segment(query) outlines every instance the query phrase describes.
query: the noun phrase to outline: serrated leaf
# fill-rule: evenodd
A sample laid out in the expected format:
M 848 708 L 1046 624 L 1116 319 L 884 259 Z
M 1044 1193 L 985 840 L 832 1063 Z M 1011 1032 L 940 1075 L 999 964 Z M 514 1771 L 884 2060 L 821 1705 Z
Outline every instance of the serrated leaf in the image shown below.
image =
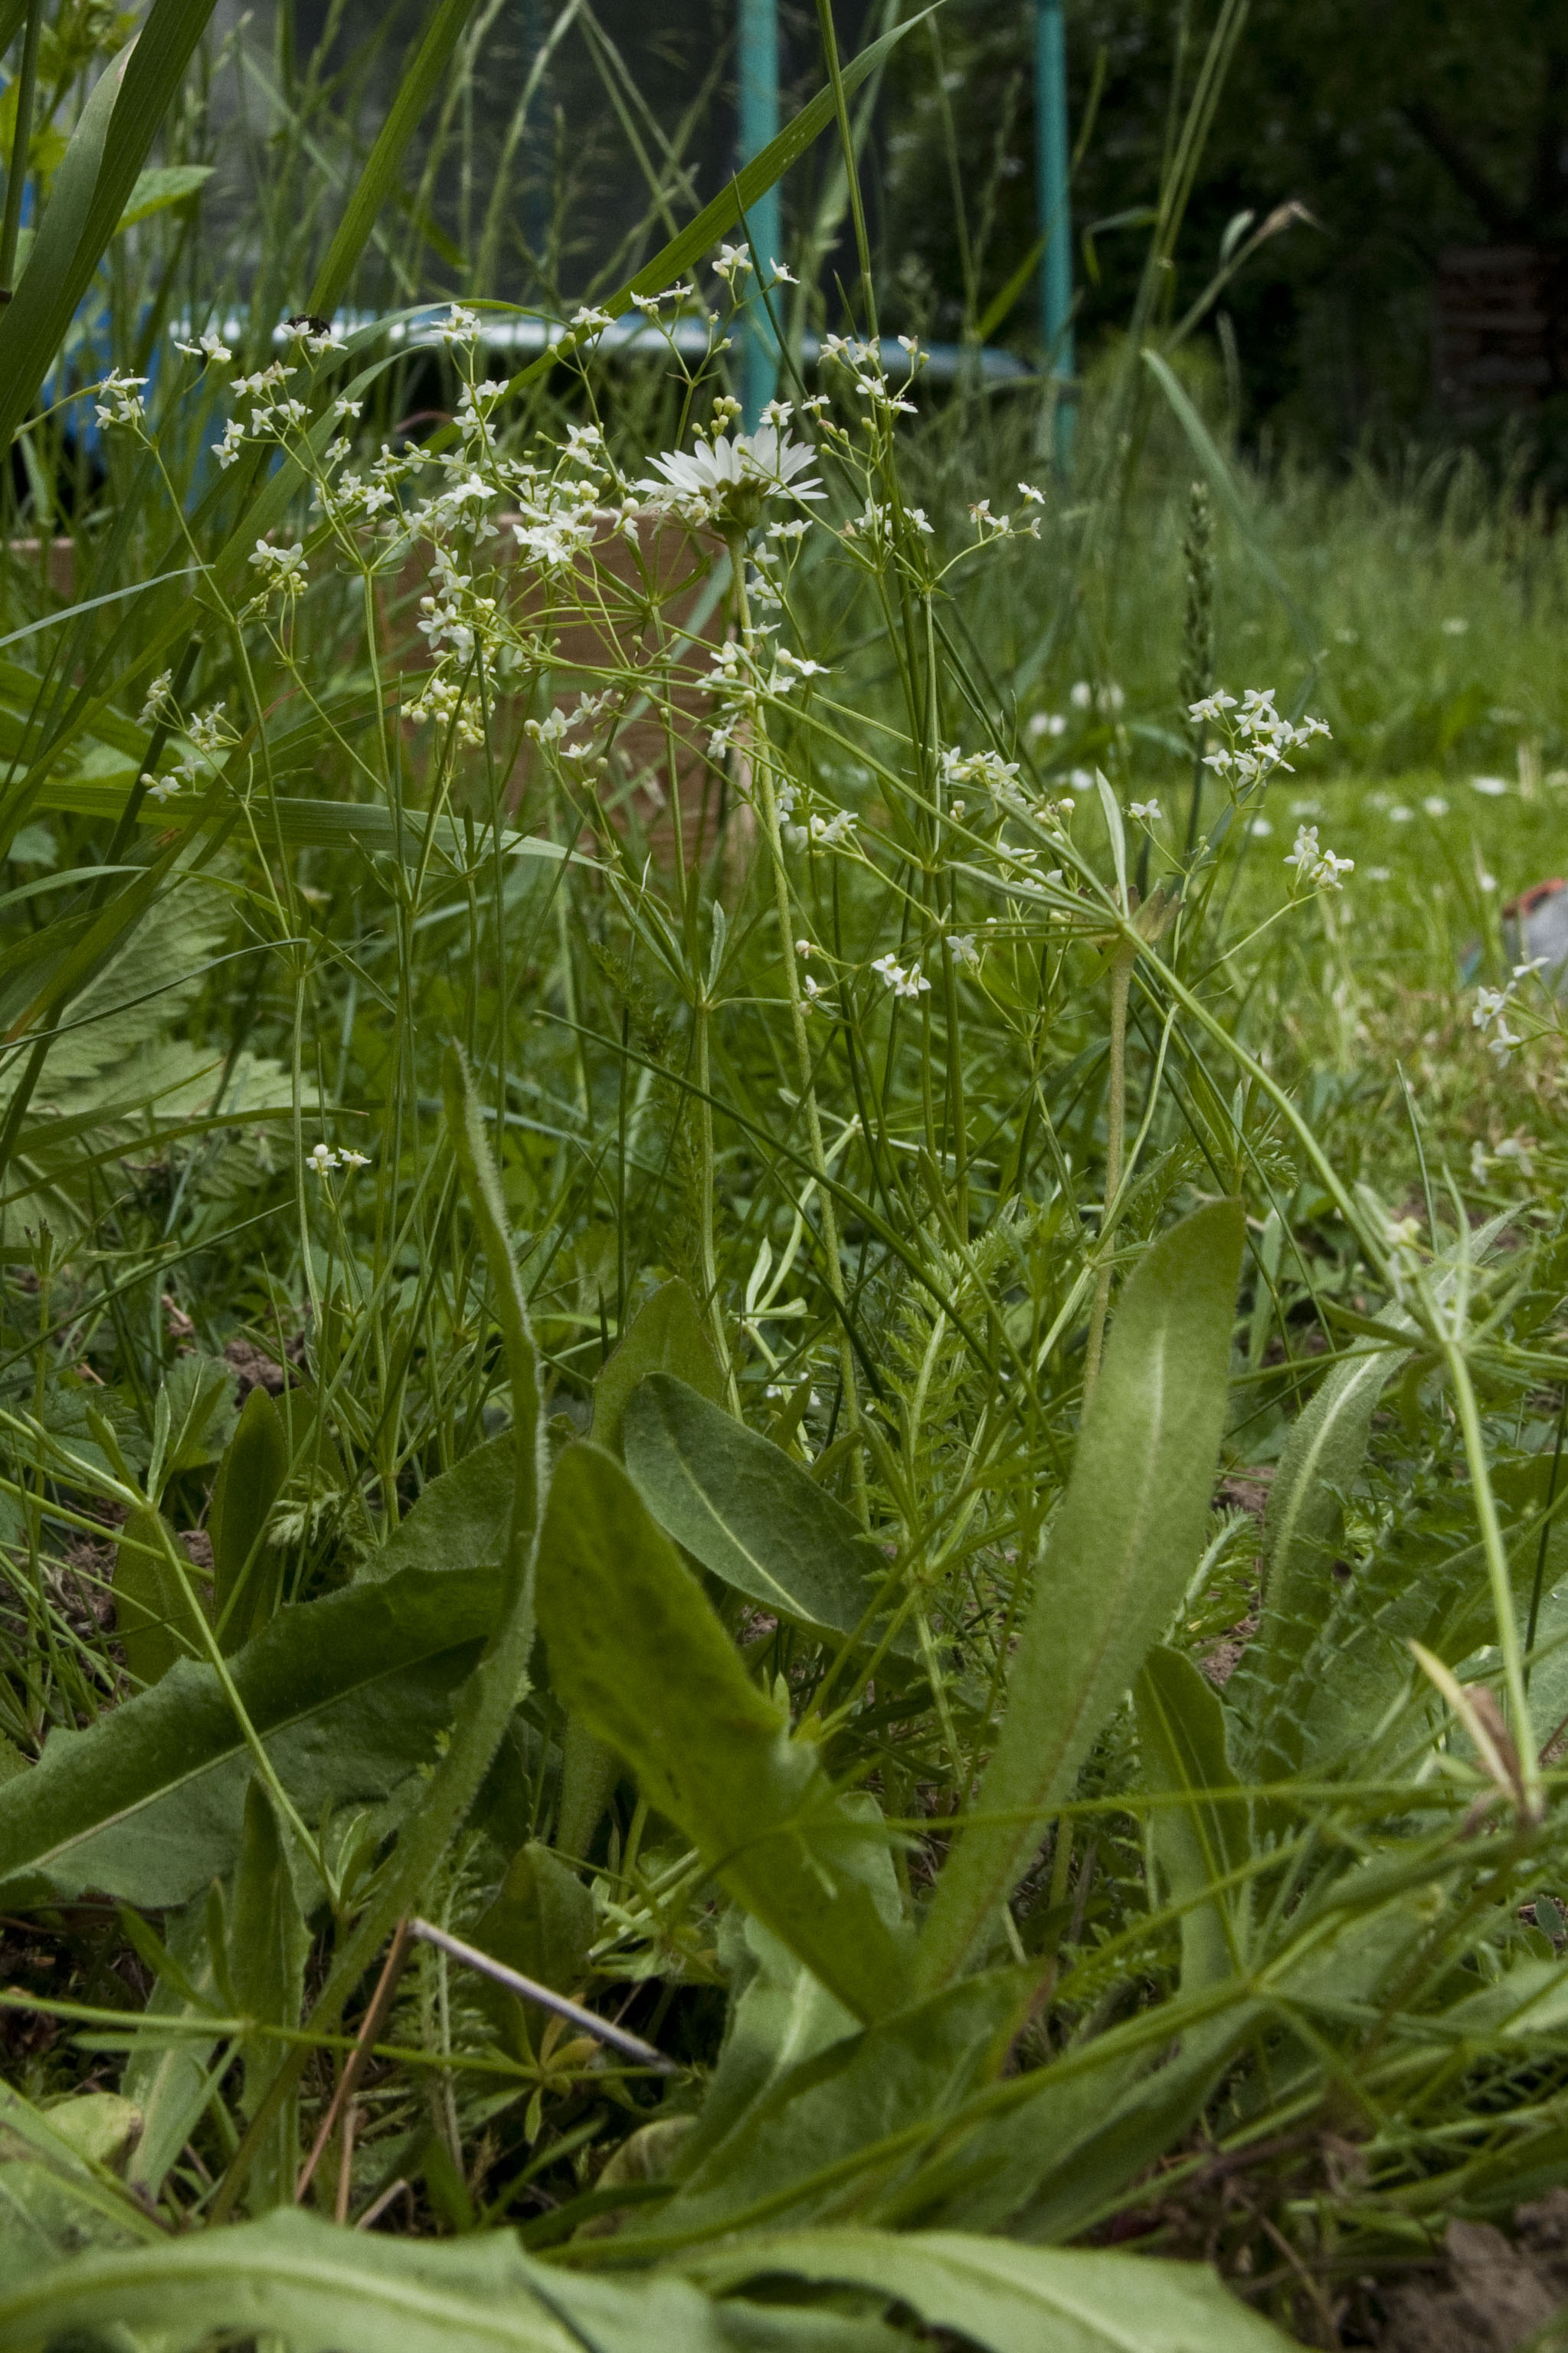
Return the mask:
M 963 1970 L 1036 1851 L 1053 1806 L 1066 1799 L 1090 1745 L 1176 1608 L 1202 1547 L 1226 1409 L 1230 1337 L 1243 1235 L 1240 1206 L 1227 1201 L 1205 1208 L 1158 1240 L 1135 1270 L 1123 1293 L 1092 1401 L 1084 1418 L 1068 1485 L 1053 1525 L 1012 1669 L 1003 1727 L 975 1801 L 975 1812 L 1001 1818 L 963 1834 L 945 1865 L 917 1948 L 916 1982 L 925 1989 L 945 1982 Z
M 23 1905 L 72 1897 L 90 1888 L 143 1906 L 179 1904 L 232 1864 L 238 1851 L 252 1757 L 211 1665 L 181 1659 L 158 1683 L 80 1731 L 55 1729 L 34 1772 L 0 1788 L 0 1888 L 7 1904 Z M 281 1613 L 231 1662 L 235 1685 L 287 1791 L 308 1820 L 327 1805 L 381 1798 L 432 1755 L 500 1602 L 500 1572 L 483 1569 L 454 1574 L 409 1569 L 384 1584 L 356 1587 Z
M 774 1930 L 858 2017 L 873 2018 L 897 2007 L 907 1970 L 900 1943 L 879 1915 L 868 1882 L 868 1862 L 884 1841 L 879 1828 L 857 1819 L 837 1797 L 814 1747 L 791 1737 L 787 1718 L 751 1682 L 700 1588 L 647 1512 L 622 1465 L 589 1441 L 566 1447 L 554 1471 L 541 1549 L 538 1609 L 555 1689 L 595 1735 L 614 1746 L 632 1767 L 649 1803 L 679 1826 L 733 1897 Z

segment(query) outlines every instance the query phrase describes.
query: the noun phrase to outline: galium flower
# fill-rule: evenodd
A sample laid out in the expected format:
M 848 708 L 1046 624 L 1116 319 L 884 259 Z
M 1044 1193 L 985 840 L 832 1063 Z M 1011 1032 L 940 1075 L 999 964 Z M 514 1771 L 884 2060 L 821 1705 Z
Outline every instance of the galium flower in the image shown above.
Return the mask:
M 172 696 L 172 670 L 166 668 L 153 679 L 150 685 L 137 723 L 142 729 L 150 729 L 161 719 L 172 714 L 174 709 Z
M 199 335 L 195 342 L 188 343 L 175 339 L 175 347 L 185 355 L 223 364 L 230 363 L 233 353 L 215 330 L 207 330 Z
M 1150 825 L 1163 821 L 1163 810 L 1157 798 L 1144 802 L 1133 802 L 1129 805 L 1131 816 Z
M 105 397 L 95 408 L 96 420 L 100 426 L 118 425 L 135 426 L 144 422 L 146 413 L 140 389 L 149 379 L 125 376 L 114 369 L 99 387 Z
M 870 969 L 879 976 L 897 997 L 917 1000 L 921 994 L 930 990 L 931 981 L 922 975 L 918 962 L 906 971 L 889 953 L 872 961 Z
M 305 1156 L 306 1164 L 317 1176 L 322 1177 L 340 1166 L 339 1156 L 323 1140 L 316 1144 Z
M 1317 826 L 1299 825 L 1293 849 L 1286 855 L 1284 862 L 1295 869 L 1298 883 L 1318 888 L 1335 889 L 1341 887 L 1341 875 L 1353 871 L 1354 860 L 1339 857 L 1320 846 Z M 1255 819 L 1254 830 L 1263 822 Z

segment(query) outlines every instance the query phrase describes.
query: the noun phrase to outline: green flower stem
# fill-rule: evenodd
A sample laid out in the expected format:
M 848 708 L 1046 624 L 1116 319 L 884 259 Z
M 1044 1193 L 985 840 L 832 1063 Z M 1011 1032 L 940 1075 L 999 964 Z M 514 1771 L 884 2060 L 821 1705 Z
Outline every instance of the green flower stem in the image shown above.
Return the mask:
M 8 302 L 12 297 L 16 257 L 19 239 L 22 199 L 26 181 L 35 99 L 38 51 L 43 15 L 42 0 L 28 0 L 22 55 L 16 80 L 16 107 L 14 140 L 7 177 L 4 215 L 0 221 L 0 301 Z
M 826 1280 L 838 1311 L 840 1371 L 847 1423 L 855 1441 L 849 1450 L 856 1508 L 864 1525 L 868 1521 L 868 1511 L 853 1346 L 849 1336 L 837 1222 L 820 1120 L 807 1017 L 792 944 L 790 886 L 784 859 L 771 746 L 761 708 L 753 709 L 752 758 L 754 790 L 762 817 L 773 878 L 782 960 L 795 1044 L 802 1103 L 806 1120 L 811 1163 L 817 1176 Z M 738 533 L 731 543 L 738 624 L 748 656 L 755 652 L 745 581 L 744 538 Z

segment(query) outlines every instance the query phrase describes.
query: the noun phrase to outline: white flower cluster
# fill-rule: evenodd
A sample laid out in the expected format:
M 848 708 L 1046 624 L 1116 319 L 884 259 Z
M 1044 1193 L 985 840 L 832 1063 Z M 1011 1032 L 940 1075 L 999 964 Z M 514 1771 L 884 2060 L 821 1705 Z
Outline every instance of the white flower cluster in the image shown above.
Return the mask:
M 1538 957 L 1514 966 L 1509 985 L 1501 990 L 1484 986 L 1478 988 L 1476 1003 L 1472 1010 L 1472 1025 L 1479 1031 L 1491 1033 L 1486 1037 L 1487 1047 L 1500 1064 L 1506 1061 L 1510 1052 L 1524 1041 L 1521 1036 L 1509 1029 L 1507 1010 L 1515 1001 L 1519 985 L 1544 967 L 1550 959 Z
M 303 543 L 299 541 L 285 548 L 259 538 L 247 563 L 260 573 L 263 596 L 269 591 L 279 592 L 290 598 L 298 595 L 307 582 Z
M 1294 869 L 1298 886 L 1325 889 L 1342 888 L 1342 875 L 1353 871 L 1355 860 L 1340 857 L 1320 846 L 1317 826 L 1299 825 L 1293 848 L 1283 861 Z
M 105 397 L 95 407 L 96 421 L 100 426 L 119 426 L 138 427 L 145 423 L 146 413 L 140 391 L 149 379 L 126 376 L 115 369 L 105 378 L 99 389 Z
M 336 1152 L 323 1141 L 316 1144 L 305 1156 L 306 1166 L 320 1178 L 341 1167 L 353 1171 L 371 1165 L 369 1155 L 347 1149 Z
M 889 953 L 872 960 L 870 969 L 881 978 L 884 984 L 897 997 L 915 1000 L 931 987 L 930 980 L 922 975 L 919 962 L 905 970 Z
M 1316 736 L 1329 737 L 1331 732 L 1323 721 L 1310 716 L 1296 726 L 1278 713 L 1273 707 L 1276 689 L 1247 689 L 1239 704 L 1230 694 L 1219 691 L 1188 706 L 1190 719 L 1220 727 L 1228 742 L 1205 756 L 1205 765 L 1236 788 L 1260 786 L 1279 771 L 1293 772 L 1286 753 L 1307 746 Z

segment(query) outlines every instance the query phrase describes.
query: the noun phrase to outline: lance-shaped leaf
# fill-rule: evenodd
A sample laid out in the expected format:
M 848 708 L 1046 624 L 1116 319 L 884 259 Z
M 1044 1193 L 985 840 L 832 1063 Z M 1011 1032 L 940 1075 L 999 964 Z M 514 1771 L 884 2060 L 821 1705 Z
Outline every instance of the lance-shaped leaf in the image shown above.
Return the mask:
M 868 2287 L 910 2308 L 931 2329 L 950 2329 L 992 2353 L 1282 2353 L 1289 2340 L 1233 2297 L 1207 2267 L 1104 2250 L 1044 2249 L 959 2233 L 895 2233 L 837 2228 L 754 2238 L 684 2267 L 714 2290 L 731 2289 L 763 2275 Z
M 1202 1546 L 1226 1409 L 1229 1344 L 1243 1234 L 1240 1206 L 1224 1201 L 1202 1209 L 1157 1240 L 1126 1283 L 1068 1486 L 1053 1525 L 1008 1683 L 1006 1716 L 973 1808 L 985 1820 L 955 1841 L 919 1943 L 915 1981 L 924 1990 L 949 1981 L 965 1968 L 1036 1850 L 1052 1810 L 1067 1798 L 1091 1744 L 1176 1608 Z
M 846 1510 L 783 1451 L 667 1373 L 653 1373 L 631 1392 L 621 1419 L 626 1462 L 644 1500 L 664 1530 L 715 1576 L 760 1607 L 809 1626 L 847 1634 L 859 1626 L 888 1563 Z
M 169 2353 L 208 2345 L 216 2331 L 282 2340 L 293 2353 L 874 2353 L 904 2344 L 879 2326 L 837 2315 L 720 2302 L 676 2276 L 655 2276 L 626 2282 L 578 2276 L 525 2255 L 510 2232 L 496 2231 L 444 2243 L 343 2230 L 296 2209 L 233 2229 L 194 2231 L 150 2247 L 89 2253 L 44 2266 L 0 2289 L 0 2353 L 145 2330 Z M 1212 2353 L 1232 2353 L 1217 2337 Z
M 179 1904 L 232 1864 L 238 1851 L 253 1757 L 211 1665 L 181 1659 L 156 1685 L 79 1730 L 56 1729 L 34 1770 L 0 1787 L 0 1891 L 12 1905 L 69 1898 L 89 1888 L 145 1906 Z M 435 1754 L 459 1689 L 500 1606 L 500 1572 L 485 1568 L 457 1574 L 412 1569 L 384 1584 L 358 1587 L 283 1612 L 233 1660 L 232 1675 L 242 1703 L 291 1799 L 308 1820 L 327 1805 L 380 1799 Z
M 623 1467 L 600 1448 L 577 1440 L 562 1453 L 552 1484 L 540 1555 L 538 1613 L 557 1693 L 594 1734 L 614 1746 L 631 1767 L 648 1802 L 679 1826 L 735 1899 L 775 1931 L 858 2018 L 870 2019 L 897 2007 L 907 1977 L 901 1943 L 879 1915 L 870 1881 L 882 1833 L 838 1799 L 814 1747 L 791 1737 L 787 1717 L 756 1687 L 676 1549 L 653 1522 Z

